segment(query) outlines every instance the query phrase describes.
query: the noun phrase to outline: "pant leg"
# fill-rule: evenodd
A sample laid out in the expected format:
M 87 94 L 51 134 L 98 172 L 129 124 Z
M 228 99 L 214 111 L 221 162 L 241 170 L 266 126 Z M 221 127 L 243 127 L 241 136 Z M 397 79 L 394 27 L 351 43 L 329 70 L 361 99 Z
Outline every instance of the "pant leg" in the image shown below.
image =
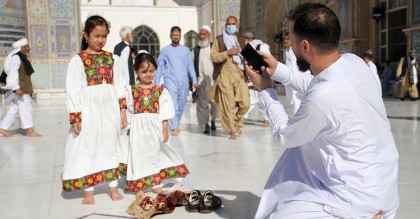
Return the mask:
M 209 101 L 210 105 L 210 112 L 211 120 L 214 121 L 218 118 L 219 118 L 219 107 L 217 103 Z
M 19 110 L 19 115 L 21 122 L 21 128 L 24 129 L 32 128 L 33 126 L 33 109 L 32 98 L 28 94 L 24 94 L 21 98 L 19 98 L 17 102 Z
M 11 104 L 10 102 L 10 107 L 8 111 L 1 122 L 0 127 L 1 129 L 8 130 L 10 127 L 15 118 L 18 117 L 19 113 L 18 103 L 16 102 L 12 102 Z
M 419 96 L 417 88 L 417 84 L 414 84 L 410 86 L 409 91 L 409 95 L 411 98 L 415 98 L 415 99 L 419 97 Z
M 238 109 L 236 113 L 235 120 L 235 122 L 238 122 L 246 113 L 249 110 L 250 106 L 250 98 L 249 91 L 247 83 L 241 78 L 241 80 L 240 78 L 236 87 L 235 86 L 236 91 L 235 89 L 236 96 L 235 94 L 235 100 L 237 101 L 237 105 Z
M 209 121 L 209 117 L 210 111 L 208 95 L 206 89 L 205 91 L 205 87 L 200 87 L 202 86 L 199 87 L 196 109 L 197 121 L 199 125 L 203 125 L 208 123 Z

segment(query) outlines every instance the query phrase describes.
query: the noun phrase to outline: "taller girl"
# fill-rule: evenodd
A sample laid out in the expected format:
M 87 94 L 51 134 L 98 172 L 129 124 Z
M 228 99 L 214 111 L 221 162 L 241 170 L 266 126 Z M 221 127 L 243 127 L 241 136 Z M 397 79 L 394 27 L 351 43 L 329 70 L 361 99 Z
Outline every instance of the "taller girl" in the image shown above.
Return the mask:
M 109 52 L 102 50 L 106 43 L 109 32 L 109 24 L 103 17 L 94 15 L 88 18 L 85 22 L 81 47 L 82 52 L 72 57 L 68 67 L 66 82 L 67 102 L 67 108 L 70 114 L 70 122 L 72 129 L 68 137 L 65 150 L 65 159 L 62 177 L 63 191 L 84 190 L 84 197 L 81 204 L 94 204 L 94 186 L 105 182 L 109 183 L 110 197 L 116 202 L 124 197 L 118 192 L 119 165 L 126 163 L 126 156 L 122 151 L 127 151 L 120 142 L 121 137 L 125 135 L 121 131 L 127 124 L 126 113 L 126 93 L 124 87 L 126 83 L 123 79 L 123 74 L 118 57 Z

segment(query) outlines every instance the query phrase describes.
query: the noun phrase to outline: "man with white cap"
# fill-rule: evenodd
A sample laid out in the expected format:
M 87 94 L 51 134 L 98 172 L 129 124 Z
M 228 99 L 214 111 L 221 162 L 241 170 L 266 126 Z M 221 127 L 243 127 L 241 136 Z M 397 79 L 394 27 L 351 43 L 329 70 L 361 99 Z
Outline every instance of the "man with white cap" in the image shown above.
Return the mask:
M 215 122 L 219 115 L 219 111 L 217 103 L 209 101 L 208 93 L 211 87 L 215 83 L 212 77 L 214 69 L 213 63 L 210 57 L 211 47 L 212 44 L 209 39 L 211 32 L 211 27 L 205 25 L 200 28 L 199 33 L 200 33 L 198 45 L 194 49 L 194 65 L 197 76 L 198 86 L 197 109 L 197 120 L 199 125 L 204 125 L 204 129 L 203 133 L 210 133 L 210 129 L 215 131 L 216 127 Z M 211 128 L 209 125 L 209 119 L 211 116 Z
M 122 40 L 121 42 L 117 44 L 114 48 L 114 54 L 118 55 L 121 58 L 124 71 L 125 75 L 124 79 L 131 85 L 135 84 L 135 74 L 133 64 L 133 60 L 131 54 L 131 49 L 130 44 L 133 40 L 134 35 L 133 32 L 132 28 L 128 26 L 123 26 L 120 30 L 119 34 Z
M 4 67 L 4 72 L 7 74 L 6 85 L 1 89 L 8 90 L 5 95 L 5 103 L 10 105 L 9 111 L 6 114 L 0 124 L 0 133 L 7 137 L 13 136 L 7 131 L 11 125 L 15 117 L 19 117 L 21 121 L 21 128 L 26 130 L 26 136 L 31 137 L 36 137 L 41 135 L 33 130 L 33 104 L 32 97 L 33 89 L 31 79 L 31 75 L 34 71 L 31 64 L 27 58 L 26 54 L 30 52 L 30 47 L 26 38 L 23 38 L 13 43 L 14 50 L 9 53 L 5 60 Z

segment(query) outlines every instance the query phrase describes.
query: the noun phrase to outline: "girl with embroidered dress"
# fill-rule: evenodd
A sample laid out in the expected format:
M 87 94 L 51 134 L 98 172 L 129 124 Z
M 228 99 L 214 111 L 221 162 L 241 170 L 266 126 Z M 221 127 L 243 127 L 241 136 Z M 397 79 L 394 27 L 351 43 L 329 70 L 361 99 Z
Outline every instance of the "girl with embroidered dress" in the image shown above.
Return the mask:
M 175 112 L 173 102 L 168 90 L 159 85 L 152 84 L 157 66 L 154 57 L 147 53 L 141 53 L 136 56 L 134 67 L 139 83 L 128 87 L 128 109 L 131 113 L 130 144 L 128 155 L 127 180 L 125 189 L 132 192 L 142 191 L 149 188 L 153 188 L 153 192 L 158 194 L 162 192 L 161 185 L 162 180 L 174 179 L 177 183 L 174 187 L 182 188 L 179 183 L 189 172 L 180 156 L 168 143 L 169 136 L 168 131 L 168 120 L 175 116 Z
M 66 88 L 67 96 L 66 103 L 70 116 L 71 129 L 66 143 L 64 165 L 62 176 L 63 191 L 85 190 L 82 204 L 90 205 L 95 204 L 94 195 L 94 186 L 108 181 L 111 200 L 116 201 L 124 199 L 118 190 L 119 167 L 126 165 L 128 146 L 121 143 L 122 139 L 126 135 L 120 130 L 126 126 L 126 83 L 123 78 L 122 68 L 119 61 L 119 57 L 103 50 L 109 33 L 109 24 L 103 17 L 95 15 L 89 17 L 85 23 L 81 47 L 82 52 L 72 57 L 68 66 L 66 81 Z

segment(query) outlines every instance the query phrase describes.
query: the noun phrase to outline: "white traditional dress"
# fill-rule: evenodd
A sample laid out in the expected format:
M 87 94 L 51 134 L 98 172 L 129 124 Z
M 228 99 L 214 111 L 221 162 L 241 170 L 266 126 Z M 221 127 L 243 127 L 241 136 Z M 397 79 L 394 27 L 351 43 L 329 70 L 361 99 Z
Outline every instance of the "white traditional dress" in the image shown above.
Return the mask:
M 142 88 L 138 84 L 128 87 L 130 94 L 128 100 L 128 110 L 132 113 L 130 133 L 130 145 L 128 159 L 126 190 L 131 191 L 137 191 L 146 189 L 160 184 L 165 179 L 183 177 L 189 173 L 181 157 L 167 142 L 163 144 L 163 128 L 162 121 L 167 120 L 175 116 L 175 112 L 173 102 L 168 90 L 159 85 L 155 85 L 150 88 Z
M 373 218 L 380 210 L 384 218 L 393 218 L 399 205 L 399 200 L 397 183 L 398 169 L 398 153 L 386 113 L 380 90 L 374 86 L 376 79 L 363 60 L 352 54 L 342 54 L 338 60 L 313 78 L 303 97 L 299 110 L 289 119 L 274 89 L 270 88 L 261 92 L 264 102 L 266 106 L 274 137 L 285 145 L 286 149 L 271 174 L 265 187 L 255 218 Z M 286 84 L 291 83 L 305 88 L 308 81 L 295 78 L 303 76 L 294 74 L 284 65 L 279 63 L 272 78 Z
M 62 176 L 63 189 L 66 191 L 81 190 L 101 183 L 118 179 L 120 173 L 118 170 L 119 164 L 123 173 L 127 158 L 128 145 L 121 144 L 122 138 L 126 137 L 125 133 L 121 132 L 121 123 L 120 108 L 126 108 L 126 83 L 123 79 L 123 73 L 119 63 L 119 57 L 107 52 L 100 54 L 90 54 L 86 52 L 82 52 L 72 57 L 68 67 L 66 82 L 67 102 L 67 108 L 70 114 L 70 123 L 81 122 L 81 131 L 78 136 L 70 130 L 66 145 L 65 151 L 64 168 Z

